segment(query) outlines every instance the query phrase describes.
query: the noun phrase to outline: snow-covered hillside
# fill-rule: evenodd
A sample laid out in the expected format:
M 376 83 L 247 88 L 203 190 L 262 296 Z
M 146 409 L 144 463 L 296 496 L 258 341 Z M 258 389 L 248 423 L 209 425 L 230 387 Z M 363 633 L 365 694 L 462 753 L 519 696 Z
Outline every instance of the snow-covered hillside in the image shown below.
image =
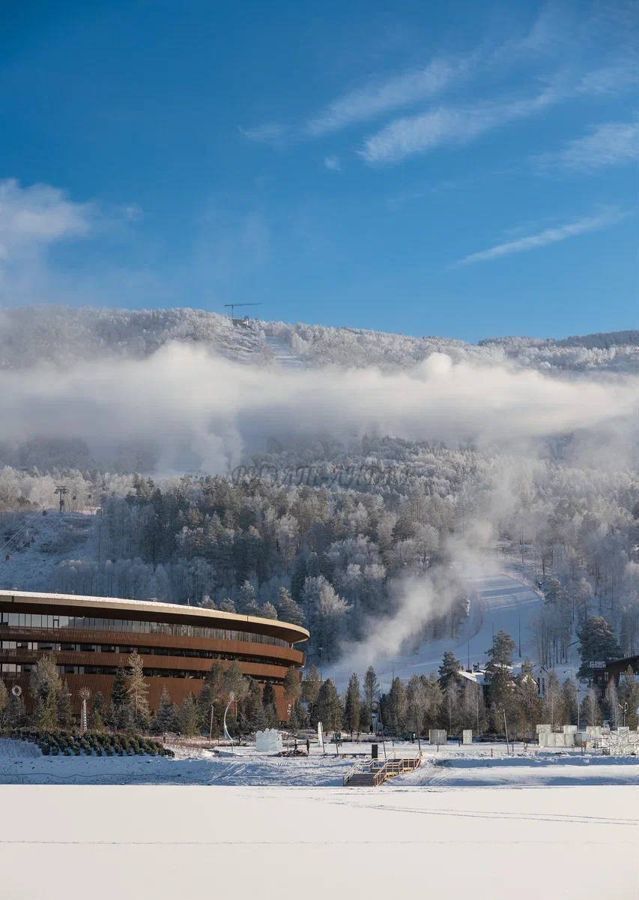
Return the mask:
M 97 549 L 95 545 L 96 533 L 94 516 L 90 514 L 76 513 L 61 514 L 54 510 L 38 510 L 21 517 L 10 517 L 2 521 L 0 556 L 0 588 L 5 589 L 51 591 L 54 580 L 54 570 L 62 561 L 70 559 L 89 559 L 94 557 Z
M 482 361 L 488 363 L 507 361 L 515 365 L 543 370 L 572 371 L 639 372 L 639 330 L 556 340 L 521 337 L 487 339 L 476 345 L 443 337 L 418 337 L 360 329 L 254 320 L 242 322 L 217 313 L 191 309 L 146 310 L 132 311 L 113 309 L 43 307 L 9 309 L 0 314 L 0 368 L 28 368 L 44 361 L 60 365 L 106 357 L 144 357 L 172 341 L 209 346 L 214 352 L 228 358 L 261 364 L 371 366 L 398 368 L 419 363 L 435 352 L 444 352 L 454 360 Z

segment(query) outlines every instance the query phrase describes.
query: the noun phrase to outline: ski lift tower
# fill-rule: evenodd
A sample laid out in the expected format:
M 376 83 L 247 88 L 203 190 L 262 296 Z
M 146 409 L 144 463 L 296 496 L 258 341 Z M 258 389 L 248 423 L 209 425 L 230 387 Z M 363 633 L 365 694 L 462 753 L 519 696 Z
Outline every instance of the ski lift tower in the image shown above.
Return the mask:
M 68 488 L 63 485 L 58 485 L 56 488 L 54 493 L 59 494 L 59 512 L 63 513 L 65 509 L 65 496 L 68 492 Z
M 245 325 L 249 320 L 249 316 L 244 316 L 240 318 L 235 318 L 235 309 L 241 307 L 256 306 L 263 305 L 259 302 L 249 302 L 245 303 L 230 303 L 224 304 L 224 307 L 230 309 L 230 317 L 234 325 Z

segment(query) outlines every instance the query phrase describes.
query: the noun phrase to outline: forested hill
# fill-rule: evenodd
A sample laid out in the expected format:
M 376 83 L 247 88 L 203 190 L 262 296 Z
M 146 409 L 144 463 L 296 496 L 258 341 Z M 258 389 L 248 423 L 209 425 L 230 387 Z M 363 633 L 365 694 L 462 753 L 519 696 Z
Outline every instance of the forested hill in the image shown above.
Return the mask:
M 46 361 L 63 367 L 84 360 L 148 356 L 170 341 L 203 345 L 228 358 L 261 365 L 277 363 L 312 366 L 337 365 L 399 368 L 419 363 L 435 352 L 444 352 L 457 361 L 465 359 L 490 363 L 507 361 L 518 366 L 569 372 L 639 372 L 639 330 L 561 339 L 520 337 L 488 338 L 476 344 L 441 337 L 417 337 L 359 329 L 253 320 L 245 324 L 235 324 L 225 315 L 192 309 L 143 310 L 137 311 L 87 308 L 40 307 L 7 309 L 0 314 L 0 369 L 25 369 Z M 428 330 L 428 320 L 425 316 L 424 330 Z

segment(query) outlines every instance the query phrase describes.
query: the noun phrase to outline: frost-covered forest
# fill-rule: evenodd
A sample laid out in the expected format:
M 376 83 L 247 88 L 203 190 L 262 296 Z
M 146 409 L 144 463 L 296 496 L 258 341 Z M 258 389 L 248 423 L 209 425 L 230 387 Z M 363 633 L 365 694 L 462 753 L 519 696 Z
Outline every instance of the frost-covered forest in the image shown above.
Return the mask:
M 6 466 L 0 473 L 0 500 L 4 510 L 56 505 L 55 487 L 62 480 L 69 488 L 68 509 L 99 506 L 91 552 L 75 559 L 72 538 L 66 557 L 55 565 L 52 588 L 59 591 L 169 600 L 288 619 L 308 625 L 313 635 L 311 655 L 329 662 L 337 657 L 343 642 L 362 640 L 374 624 L 392 619 L 402 607 L 399 586 L 409 575 L 426 578 L 437 595 L 433 607 L 427 607 L 412 640 L 453 636 L 467 613 L 463 566 L 476 567 L 495 555 L 505 557 L 543 590 L 546 601 L 536 626 L 540 661 L 549 665 L 566 661 L 577 630 L 589 616 L 602 615 L 614 626 L 624 655 L 639 648 L 639 479 L 629 473 L 574 469 L 552 460 L 529 462 L 503 456 L 491 457 L 469 448 L 455 450 L 388 439 L 368 439 L 363 447 L 310 460 L 310 448 L 303 464 L 293 465 L 288 454 L 236 472 L 229 477 L 187 476 L 154 482 L 150 477 L 66 472 L 55 476 L 20 472 Z M 5 534 L 20 526 L 24 515 L 4 517 Z M 1 574 L 9 577 L 10 562 Z
M 506 563 L 543 594 L 544 602 L 533 624 L 538 662 L 551 666 L 567 662 L 585 620 L 601 616 L 610 624 L 623 656 L 639 651 L 639 462 L 636 449 L 636 374 L 639 369 L 639 332 L 629 332 L 563 340 L 508 338 L 471 345 L 455 341 L 281 323 L 236 324 L 218 315 L 189 310 L 134 312 L 107 310 L 5 310 L 0 321 L 0 351 L 7 423 L 0 452 L 0 506 L 6 553 L 0 572 L 5 586 L 168 600 L 284 618 L 306 624 L 312 632 L 310 659 L 330 664 L 348 647 L 402 617 L 410 590 L 411 625 L 402 642 L 416 645 L 425 638 L 454 640 L 469 613 L 469 575 Z M 41 511 L 55 509 L 62 483 L 67 511 L 91 513 L 86 529 L 71 521 L 44 535 Z M 205 346 L 206 356 L 157 357 L 175 344 Z M 28 552 L 38 559 L 19 570 L 16 561 Z M 126 369 L 137 359 L 157 368 Z M 231 369 L 217 366 L 221 358 L 235 360 Z M 330 380 L 308 376 L 331 369 Z

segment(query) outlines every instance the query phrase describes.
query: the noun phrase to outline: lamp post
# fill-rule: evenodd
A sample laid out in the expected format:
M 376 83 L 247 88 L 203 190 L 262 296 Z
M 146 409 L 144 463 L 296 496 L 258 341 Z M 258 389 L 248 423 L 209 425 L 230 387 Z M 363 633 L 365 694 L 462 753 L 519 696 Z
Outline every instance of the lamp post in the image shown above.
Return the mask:
M 628 703 L 624 702 L 623 704 L 619 704 L 619 708 L 623 711 L 623 727 L 625 727 L 626 723 L 626 716 L 628 707 Z
M 233 739 L 230 734 L 227 727 L 227 715 L 231 705 L 235 699 L 235 695 L 232 691 L 229 695 L 229 699 L 224 713 L 223 722 L 223 726 L 224 736 L 226 740 L 230 741 L 232 747 L 233 745 Z

